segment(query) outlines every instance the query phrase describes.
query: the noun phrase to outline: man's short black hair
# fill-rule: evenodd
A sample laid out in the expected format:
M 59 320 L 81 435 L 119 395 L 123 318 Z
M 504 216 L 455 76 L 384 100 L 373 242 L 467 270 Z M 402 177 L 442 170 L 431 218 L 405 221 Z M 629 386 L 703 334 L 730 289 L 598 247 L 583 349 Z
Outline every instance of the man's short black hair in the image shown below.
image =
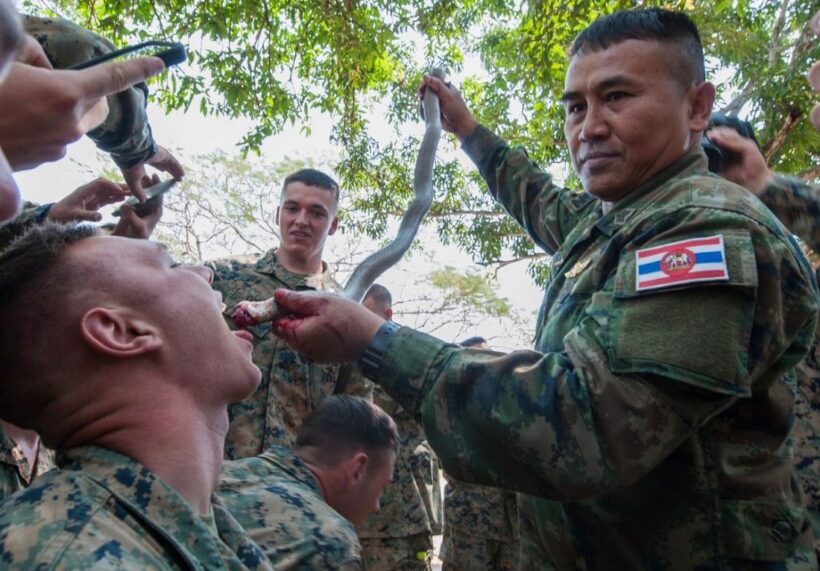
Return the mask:
M 363 299 L 371 299 L 380 307 L 384 309 L 392 309 L 392 296 L 389 290 L 384 286 L 380 284 L 373 284 L 368 290 Z
M 705 81 L 705 66 L 702 46 L 697 27 L 685 13 L 657 8 L 619 11 L 596 20 L 580 33 L 573 42 L 569 54 L 571 58 L 589 51 L 600 51 L 627 40 L 654 40 L 662 43 L 675 44 L 679 49 L 684 66 L 675 66 L 670 61 L 670 68 L 688 72 L 685 78 L 681 78 L 683 84 L 687 86 Z
M 378 406 L 362 398 L 348 395 L 334 395 L 325 398 L 320 405 L 297 430 L 296 447 L 311 447 L 320 450 L 322 459 L 329 465 L 334 465 L 355 451 L 360 450 L 370 454 L 377 454 L 391 451 L 398 452 L 399 436 L 395 422 Z
M 338 183 L 328 175 L 318 170 L 309 168 L 303 168 L 287 176 L 283 184 L 282 191 L 284 197 L 284 192 L 288 185 L 294 182 L 299 182 L 305 185 L 318 187 L 329 191 L 333 195 L 335 203 L 339 203 L 340 189 Z
M 463 347 L 473 347 L 484 344 L 487 344 L 487 340 L 480 336 L 474 336 L 460 342 L 459 345 Z

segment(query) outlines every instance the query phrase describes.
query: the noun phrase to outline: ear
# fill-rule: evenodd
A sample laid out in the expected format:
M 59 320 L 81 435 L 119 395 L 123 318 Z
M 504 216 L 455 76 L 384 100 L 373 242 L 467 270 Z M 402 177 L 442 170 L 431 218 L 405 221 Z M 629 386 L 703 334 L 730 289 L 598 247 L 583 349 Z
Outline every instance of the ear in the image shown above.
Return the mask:
M 338 217 L 334 216 L 333 220 L 331 223 L 328 233 L 328 235 L 332 235 L 336 232 L 338 225 Z
M 360 451 L 355 454 L 347 461 L 346 468 L 346 475 L 349 482 L 358 484 L 366 480 L 369 461 L 369 456 L 365 453 Z
M 393 311 L 392 308 L 388 308 L 385 312 L 385 319 L 389 321 L 392 320 L 393 315 Z
M 162 345 L 162 341 L 155 328 L 143 320 L 123 310 L 98 307 L 90 310 L 83 315 L 80 325 L 83 338 L 92 350 L 114 357 L 120 357 L 124 358 L 136 356 L 158 350 Z
M 712 107 L 715 99 L 716 93 L 714 85 L 709 82 L 703 82 L 692 87 L 689 94 L 690 102 L 690 114 L 689 121 L 690 131 L 697 133 L 701 133 L 706 130 L 711 116 Z
M 280 206 L 277 206 L 275 217 L 275 223 L 277 226 L 281 226 L 280 217 Z

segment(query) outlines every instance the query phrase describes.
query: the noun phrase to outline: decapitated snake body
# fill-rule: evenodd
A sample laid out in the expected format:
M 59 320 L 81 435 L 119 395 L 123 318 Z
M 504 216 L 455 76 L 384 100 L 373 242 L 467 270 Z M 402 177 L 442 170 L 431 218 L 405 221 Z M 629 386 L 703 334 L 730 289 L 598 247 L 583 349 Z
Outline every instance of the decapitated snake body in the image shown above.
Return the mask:
M 414 198 L 402 219 L 396 236 L 389 244 L 369 256 L 356 267 L 347 282 L 341 295 L 356 302 L 360 302 L 374 281 L 402 258 L 414 240 L 423 219 L 432 204 L 433 196 L 432 176 L 436 150 L 441 134 L 440 110 L 438 96 L 430 89 L 425 89 L 422 104 L 426 126 L 416 161 L 413 184 Z M 278 315 L 278 307 L 273 299 L 259 301 L 242 301 L 233 309 L 232 318 L 236 326 L 243 327 L 275 319 Z M 443 74 L 440 69 L 435 69 L 432 74 L 443 81 Z

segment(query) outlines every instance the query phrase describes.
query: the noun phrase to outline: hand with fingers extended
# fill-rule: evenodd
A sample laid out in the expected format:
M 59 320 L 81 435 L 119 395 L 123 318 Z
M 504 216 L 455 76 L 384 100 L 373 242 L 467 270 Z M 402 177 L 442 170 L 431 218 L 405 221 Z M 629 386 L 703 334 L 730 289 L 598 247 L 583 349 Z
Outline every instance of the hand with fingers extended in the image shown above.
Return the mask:
M 425 75 L 422 84 L 419 89 L 419 98 L 423 99 L 424 91 L 429 88 L 435 92 L 439 99 L 442 128 L 446 131 L 453 133 L 461 141 L 470 136 L 478 125 L 459 92 L 451 83 L 443 81 L 430 75 Z
M 169 173 L 175 180 L 179 180 L 185 175 L 184 170 L 180 162 L 176 159 L 172 153 L 163 147 L 157 145 L 157 152 L 149 159 L 143 163 L 140 163 L 122 171 L 125 180 L 133 195 L 138 198 L 141 202 L 145 200 L 145 196 L 144 187 L 154 184 L 151 177 L 146 172 L 145 166 L 149 165 L 157 170 Z
M 164 70 L 163 61 L 155 57 L 141 57 L 125 61 L 96 66 L 77 71 L 49 69 L 17 62 L 12 65 L 6 78 L 0 87 L 0 108 L 4 109 L 0 117 L 0 145 L 5 153 L 13 170 L 22 170 L 34 167 L 44 162 L 57 160 L 64 156 L 68 144 L 77 140 L 85 133 L 101 123 L 107 116 L 106 95 L 117 93 Z
M 163 213 L 163 195 L 159 195 L 148 201 L 135 207 L 125 204 L 120 209 L 120 220 L 112 233 L 116 236 L 139 239 L 147 239 L 151 236 Z M 156 184 L 159 176 L 155 175 L 147 180 L 145 184 Z
M 771 180 L 773 175 L 756 143 L 752 140 L 742 136 L 733 129 L 725 127 L 716 127 L 708 131 L 709 140 L 730 152 L 738 158 L 732 161 L 726 161 L 721 171 L 717 174 L 745 188 L 757 196 L 761 195 Z
M 299 292 L 280 289 L 275 292 L 274 298 L 283 316 L 275 320 L 273 330 L 276 335 L 283 339 L 299 352 L 318 362 L 354 362 L 360 358 L 385 320 L 370 311 L 363 306 L 334 294 L 322 292 Z
M 101 214 L 97 211 L 103 206 L 121 201 L 128 196 L 129 192 L 126 185 L 113 182 L 102 178 L 99 178 L 78 188 L 50 208 L 47 215 L 47 219 L 57 222 L 88 221 L 101 221 Z

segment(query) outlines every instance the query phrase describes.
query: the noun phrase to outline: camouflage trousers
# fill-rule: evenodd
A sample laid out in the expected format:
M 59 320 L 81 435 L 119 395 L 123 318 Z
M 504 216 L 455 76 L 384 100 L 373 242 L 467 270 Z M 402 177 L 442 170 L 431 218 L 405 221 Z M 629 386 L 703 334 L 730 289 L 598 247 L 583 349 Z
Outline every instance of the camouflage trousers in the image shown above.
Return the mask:
M 365 571 L 431 571 L 431 561 L 433 550 L 432 537 L 426 533 L 421 533 L 412 536 L 396 538 L 360 538 Z
M 440 556 L 443 562 L 442 571 L 516 571 L 518 567 L 518 546 L 516 542 L 509 542 L 455 532 L 444 535 Z

